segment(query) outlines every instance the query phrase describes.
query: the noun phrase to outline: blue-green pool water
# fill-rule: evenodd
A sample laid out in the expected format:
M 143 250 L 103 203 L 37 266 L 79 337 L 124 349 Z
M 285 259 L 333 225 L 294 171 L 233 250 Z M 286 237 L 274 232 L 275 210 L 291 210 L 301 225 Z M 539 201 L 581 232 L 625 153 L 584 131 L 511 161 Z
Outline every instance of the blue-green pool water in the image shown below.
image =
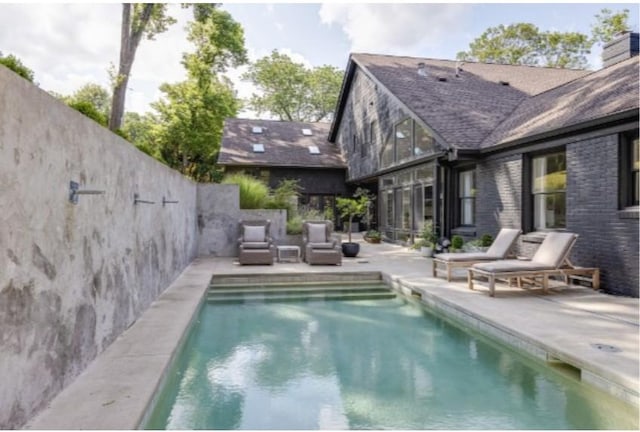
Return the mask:
M 569 373 L 560 372 L 475 334 L 469 333 L 433 314 L 411 299 L 397 297 L 383 300 L 219 303 L 205 303 L 169 375 L 145 428 L 152 429 L 638 429 L 638 410 L 581 383 Z

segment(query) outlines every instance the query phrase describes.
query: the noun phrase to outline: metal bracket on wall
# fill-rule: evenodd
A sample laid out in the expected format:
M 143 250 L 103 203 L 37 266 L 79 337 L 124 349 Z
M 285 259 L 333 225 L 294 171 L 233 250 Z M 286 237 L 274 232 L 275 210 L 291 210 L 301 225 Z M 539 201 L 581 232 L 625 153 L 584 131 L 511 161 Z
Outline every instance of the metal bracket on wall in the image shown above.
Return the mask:
M 144 200 L 139 198 L 139 194 L 135 193 L 134 196 L 134 205 L 137 205 L 138 203 L 151 204 L 155 204 L 155 201 Z
M 106 192 L 102 190 L 79 190 L 79 182 L 70 181 L 69 192 L 69 201 L 73 204 L 78 204 L 78 195 L 100 195 Z
M 180 202 L 178 201 L 166 200 L 164 196 L 163 195 L 162 204 L 164 208 L 165 204 L 176 204 Z

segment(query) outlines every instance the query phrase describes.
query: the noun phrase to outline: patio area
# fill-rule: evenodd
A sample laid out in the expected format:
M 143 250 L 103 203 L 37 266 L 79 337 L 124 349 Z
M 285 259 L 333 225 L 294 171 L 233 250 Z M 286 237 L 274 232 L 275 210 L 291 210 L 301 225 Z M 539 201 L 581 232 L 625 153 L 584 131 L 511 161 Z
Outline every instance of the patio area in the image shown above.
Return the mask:
M 240 266 L 235 258 L 208 257 L 195 260 L 150 308 L 41 413 L 26 426 L 33 429 L 133 429 L 143 422 L 145 409 L 154 396 L 163 375 L 206 290 L 212 275 L 235 274 L 300 274 L 311 282 L 318 273 L 380 272 L 387 284 L 410 295 L 420 296 L 425 303 L 450 319 L 543 360 L 566 363 L 579 370 L 581 379 L 633 404 L 638 405 L 639 371 L 639 299 L 609 296 L 583 287 L 552 287 L 547 296 L 540 290 L 524 290 L 500 284 L 494 298 L 489 297 L 487 287 L 479 283 L 474 291 L 468 289 L 464 277 L 452 283 L 431 277 L 431 260 L 408 248 L 389 244 L 369 244 L 356 237 L 362 248 L 357 258 L 344 258 L 342 266 L 310 266 L 301 262 L 276 263 L 272 266 Z

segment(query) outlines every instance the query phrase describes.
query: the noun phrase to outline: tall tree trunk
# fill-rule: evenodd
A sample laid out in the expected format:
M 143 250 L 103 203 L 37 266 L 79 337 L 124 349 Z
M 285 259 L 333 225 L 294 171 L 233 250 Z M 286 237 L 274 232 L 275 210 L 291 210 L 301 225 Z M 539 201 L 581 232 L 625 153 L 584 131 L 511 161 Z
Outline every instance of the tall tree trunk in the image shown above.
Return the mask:
M 123 3 L 122 21 L 121 30 L 121 46 L 118 73 L 114 87 L 109 124 L 109 129 L 113 131 L 120 129 L 124 112 L 126 93 L 130 72 L 132 67 L 138 45 L 150 19 L 154 4 L 146 3 L 139 18 L 135 16 L 135 10 L 132 15 L 132 4 L 128 3 Z

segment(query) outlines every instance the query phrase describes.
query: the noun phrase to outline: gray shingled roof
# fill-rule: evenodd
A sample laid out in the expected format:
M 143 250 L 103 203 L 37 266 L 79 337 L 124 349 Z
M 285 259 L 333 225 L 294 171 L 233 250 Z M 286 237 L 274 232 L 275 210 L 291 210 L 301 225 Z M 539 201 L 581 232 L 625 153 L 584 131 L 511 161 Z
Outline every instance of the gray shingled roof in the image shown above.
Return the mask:
M 330 123 L 307 123 L 233 118 L 225 120 L 223 135 L 218 161 L 219 165 L 262 166 L 278 166 L 332 168 L 345 168 L 346 164 L 337 146 L 327 141 Z M 264 145 L 264 153 L 254 153 L 253 148 L 254 143 L 260 143 Z M 309 153 L 309 146 L 317 146 L 321 154 L 314 155 Z M 263 134 L 253 134 L 252 129 L 255 125 L 263 128 Z M 303 127 L 312 131 L 312 136 L 305 136 L 302 132 Z
M 366 54 L 352 54 L 351 59 L 368 72 L 444 139 L 448 145 L 464 149 L 475 149 L 527 98 L 586 75 L 589 71 L 466 62 L 462 66 L 462 72 L 456 77 L 456 61 Z M 417 74 L 418 62 L 426 63 L 427 77 Z M 439 77 L 446 78 L 446 82 L 438 81 Z M 500 81 L 510 83 L 504 86 Z
M 637 56 L 593 73 L 579 79 L 524 100 L 513 113 L 488 136 L 481 147 L 486 148 L 496 145 L 582 123 L 638 108 L 639 103 L 640 62 Z

